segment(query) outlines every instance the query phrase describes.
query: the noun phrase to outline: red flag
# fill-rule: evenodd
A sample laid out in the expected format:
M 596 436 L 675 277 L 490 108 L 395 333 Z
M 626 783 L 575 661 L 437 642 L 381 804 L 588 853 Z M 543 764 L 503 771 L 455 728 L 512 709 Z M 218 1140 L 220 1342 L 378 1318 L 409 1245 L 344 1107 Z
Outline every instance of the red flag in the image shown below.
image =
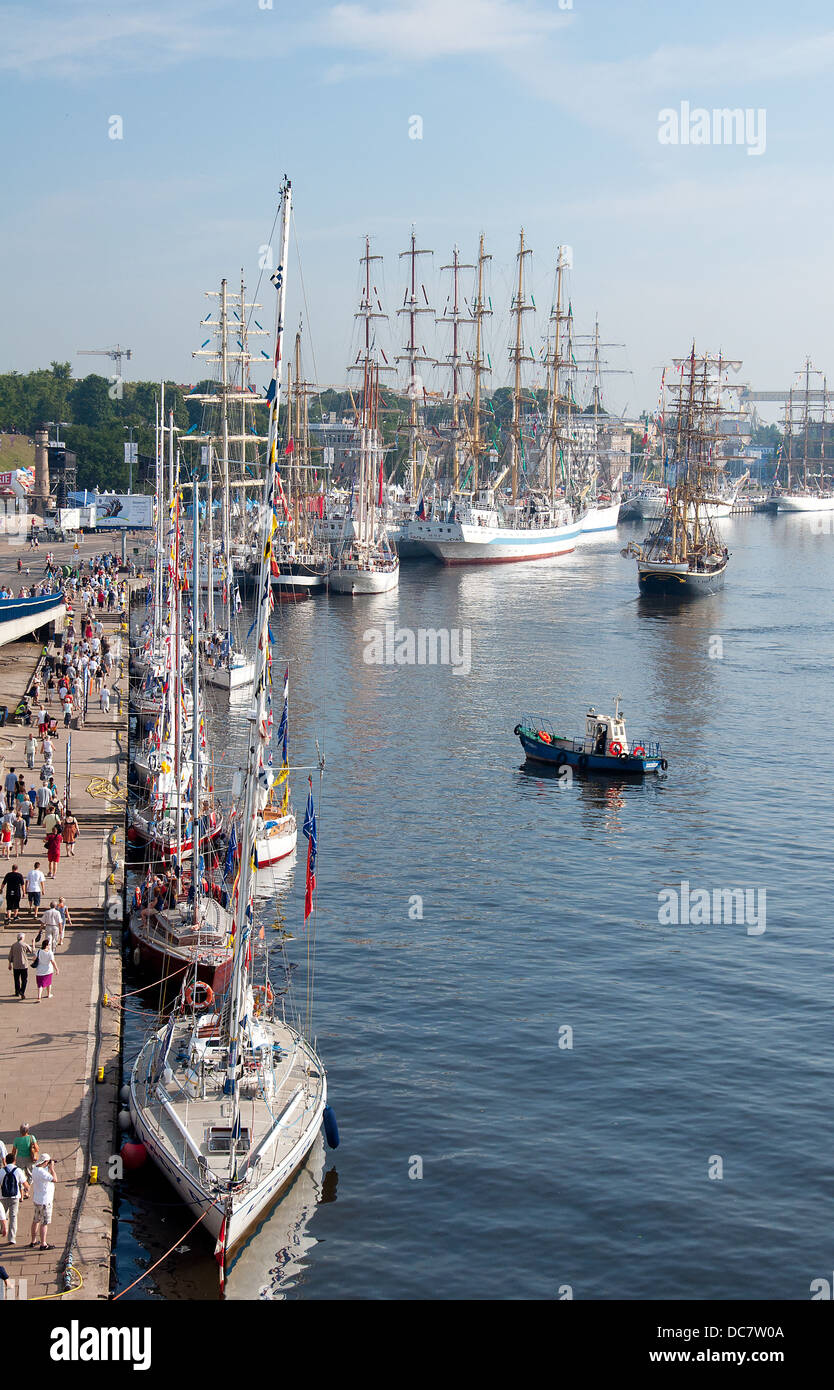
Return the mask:
M 312 840 L 308 840 L 308 845 L 304 918 L 305 924 L 312 912 L 313 906 L 313 895 L 316 884 L 316 878 L 315 873 L 311 873 Z
M 289 455 L 293 454 L 294 450 L 294 439 L 291 437 L 288 442 L 285 450 L 285 454 Z

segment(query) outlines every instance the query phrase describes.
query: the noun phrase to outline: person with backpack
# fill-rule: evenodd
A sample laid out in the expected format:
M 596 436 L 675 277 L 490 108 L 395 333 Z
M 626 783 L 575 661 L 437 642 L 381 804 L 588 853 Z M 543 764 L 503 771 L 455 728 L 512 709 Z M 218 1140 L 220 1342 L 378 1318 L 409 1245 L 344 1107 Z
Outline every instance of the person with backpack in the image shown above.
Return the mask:
M 8 1244 L 16 1245 L 18 1213 L 21 1196 L 29 1196 L 29 1185 L 22 1170 L 16 1166 L 12 1152 L 6 1156 L 0 1187 L 0 1206 L 2 1213 L 0 1220 L 0 1233 L 5 1237 L 8 1232 Z

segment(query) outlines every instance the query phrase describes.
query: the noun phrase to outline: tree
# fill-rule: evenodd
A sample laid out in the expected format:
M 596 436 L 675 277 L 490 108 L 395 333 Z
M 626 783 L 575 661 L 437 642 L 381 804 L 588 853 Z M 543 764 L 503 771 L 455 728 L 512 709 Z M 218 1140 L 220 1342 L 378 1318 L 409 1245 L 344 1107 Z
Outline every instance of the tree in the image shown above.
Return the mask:
M 74 423 L 82 426 L 95 427 L 110 422 L 113 416 L 112 403 L 109 395 L 110 385 L 109 380 L 94 373 L 74 383 L 71 393 L 71 405 Z

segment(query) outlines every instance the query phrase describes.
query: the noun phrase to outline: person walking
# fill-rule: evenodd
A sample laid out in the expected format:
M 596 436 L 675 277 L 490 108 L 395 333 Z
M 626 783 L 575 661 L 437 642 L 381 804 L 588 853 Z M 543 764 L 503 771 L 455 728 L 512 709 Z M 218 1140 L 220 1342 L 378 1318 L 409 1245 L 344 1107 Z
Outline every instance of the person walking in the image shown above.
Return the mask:
M 31 1247 L 46 1250 L 55 1249 L 54 1245 L 47 1243 L 47 1233 L 52 1217 L 55 1187 L 57 1179 L 54 1161 L 49 1154 L 44 1153 L 38 1160 L 32 1173 L 33 1217 L 31 1232 Z
M 47 1000 L 52 998 L 52 992 L 53 974 L 58 975 L 59 971 L 51 945 L 48 941 L 38 949 L 35 963 L 36 981 L 38 992 L 37 1003 L 41 1002 L 43 992 L 45 991 Z
M 22 1123 L 19 1128 L 19 1132 L 12 1147 L 11 1152 L 14 1161 L 23 1171 L 26 1178 L 31 1178 L 31 1168 L 39 1153 L 39 1147 L 37 1139 L 31 1132 L 31 1126 L 27 1123 Z
M 29 902 L 30 914 L 34 913 L 36 921 L 38 917 L 45 878 L 40 868 L 40 861 L 36 861 L 26 876 L 26 891 Z
M 0 823 L 0 847 L 2 850 L 2 857 L 8 859 L 11 854 L 14 825 L 16 819 L 12 812 L 6 812 Z
M 63 839 L 69 855 L 74 858 L 74 845 L 79 836 L 79 826 L 76 818 L 72 814 L 68 814 L 63 821 Z
M 48 835 L 54 831 L 61 824 L 60 807 L 56 793 L 52 798 L 49 808 L 44 818 L 43 823 L 44 833 Z
M 24 933 L 18 933 L 17 938 L 10 948 L 8 955 L 9 970 L 13 972 L 15 995 L 20 1000 L 24 1000 L 28 981 L 29 967 L 34 959 L 34 951 L 25 943 Z
M 35 945 L 41 945 L 51 948 L 60 943 L 62 932 L 62 918 L 55 901 L 51 900 L 49 907 L 42 913 L 41 924 L 38 938 L 36 938 Z
M 7 872 L 0 886 L 5 889 L 6 901 L 6 926 L 11 921 L 17 920 L 20 908 L 21 896 L 25 884 L 24 877 L 20 874 L 17 863 L 13 863 L 11 870 Z
M 13 1153 L 6 1156 L 0 1189 L 0 1204 L 3 1210 L 3 1235 L 8 1229 L 8 1245 L 16 1245 L 18 1213 L 21 1196 L 29 1196 L 29 1185 L 22 1170 L 15 1164 Z
M 34 769 L 34 764 L 36 749 L 36 742 L 32 733 L 29 731 L 25 746 L 25 755 L 28 769 Z
M 100 706 L 102 711 L 109 714 L 110 704 L 110 691 L 107 685 L 103 683 L 100 696 Z
M 41 825 L 45 815 L 51 803 L 52 796 L 50 787 L 45 780 L 36 793 L 36 801 L 38 812 L 37 825 Z
M 14 799 L 17 788 L 17 776 L 14 767 L 10 767 L 4 782 L 4 787 L 6 799 L 6 806 L 7 810 L 12 811 L 14 804 Z
M 61 833 L 60 824 L 46 835 L 45 846 L 47 851 L 48 869 L 48 878 L 55 879 L 57 872 L 57 867 L 60 861 L 63 838 Z
M 73 925 L 70 913 L 63 897 L 59 897 L 57 909 L 61 916 L 61 931 L 59 939 L 59 945 L 63 944 L 64 937 L 67 927 L 72 928 Z
M 26 819 L 20 811 L 17 816 L 15 822 L 14 830 L 15 852 L 21 854 L 28 841 L 28 824 Z

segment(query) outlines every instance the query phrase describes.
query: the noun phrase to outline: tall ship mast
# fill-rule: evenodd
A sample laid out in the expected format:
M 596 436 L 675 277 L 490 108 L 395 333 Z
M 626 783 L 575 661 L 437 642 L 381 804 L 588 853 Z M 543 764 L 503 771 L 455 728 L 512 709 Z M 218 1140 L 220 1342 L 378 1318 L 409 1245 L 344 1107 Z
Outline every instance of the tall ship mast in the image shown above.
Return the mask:
M 461 480 L 460 472 L 461 460 L 461 446 L 464 435 L 461 406 L 461 387 L 464 359 L 461 349 L 461 325 L 474 323 L 474 319 L 463 312 L 461 305 L 460 272 L 476 268 L 472 265 L 461 263 L 458 247 L 454 246 L 451 263 L 441 267 L 442 271 L 450 271 L 452 283 L 443 315 L 435 321 L 439 324 L 448 324 L 451 330 L 450 352 L 437 364 L 447 367 L 451 373 L 451 397 L 452 407 L 451 430 L 451 480 L 454 493 L 467 485 L 468 479 Z
M 302 357 L 302 327 L 300 323 L 295 338 L 292 367 L 288 369 L 289 380 L 285 455 L 287 484 L 286 495 L 282 496 L 281 540 L 272 563 L 273 593 L 279 601 L 302 600 L 325 592 L 330 564 L 329 545 L 316 534 L 313 519 L 313 508 L 317 517 L 323 512 L 323 483 L 321 495 L 317 493 L 314 485 L 309 423 L 309 400 L 314 391 L 313 385 L 305 379 Z
M 720 416 L 725 412 L 726 372 L 730 369 L 737 371 L 741 364 L 720 356 L 696 355 L 694 342 L 688 358 L 680 361 L 680 383 L 671 389 L 676 399 L 676 441 L 673 459 L 674 481 L 664 513 L 642 544 L 631 543 L 622 553 L 637 559 L 639 585 L 642 592 L 694 597 L 711 592 L 722 586 L 730 555 L 717 530 L 709 505 L 718 489 L 717 452 Z
M 247 302 L 242 278 L 238 310 L 230 310 L 228 283 L 224 277 L 219 290 L 207 292 L 207 297 L 218 301 L 216 318 L 209 312 L 201 323 L 212 335 L 191 355 L 204 358 L 218 367 L 218 379 L 211 393 L 195 393 L 188 397 L 210 408 L 219 407 L 219 426 L 216 433 L 199 433 L 189 436 L 189 442 L 205 447 L 207 466 L 207 523 L 206 570 L 208 594 L 207 611 L 208 629 L 203 640 L 205 679 L 209 685 L 228 691 L 249 686 L 254 678 L 254 660 L 242 650 L 236 633 L 236 614 L 240 605 L 238 582 L 235 577 L 235 548 L 232 531 L 233 510 L 245 517 L 246 450 L 257 438 L 247 428 L 247 406 L 249 402 L 248 368 L 252 358 L 248 348 L 248 335 L 266 333 L 258 325 L 248 328 L 248 310 L 261 307 L 255 302 Z M 219 557 L 214 554 L 213 463 L 219 464 L 220 514 Z M 232 479 L 232 446 L 237 446 L 239 477 Z M 202 567 L 194 556 L 194 574 L 202 576 Z M 233 489 L 241 499 L 239 506 L 233 503 Z M 220 597 L 221 617 L 217 620 L 217 598 Z M 211 336 L 217 340 L 210 348 Z
M 524 289 L 524 264 L 531 251 L 526 247 L 522 229 L 518 257 L 517 283 L 511 306 L 511 316 L 514 321 L 514 340 L 509 353 L 513 369 L 513 405 L 509 436 L 509 464 L 489 483 L 481 479 L 478 464 L 483 452 L 480 429 L 480 378 L 485 369 L 481 324 L 488 311 L 484 303 L 483 270 L 488 257 L 483 253 L 483 236 L 480 242 L 477 301 L 469 320 L 475 324 L 473 424 L 470 445 L 473 457 L 471 490 L 463 486 L 451 496 L 448 515 L 410 522 L 409 535 L 448 565 L 521 562 L 565 555 L 574 549 L 581 530 L 566 502 L 548 490 L 534 488 L 525 465 L 522 408 L 522 364 L 526 357 L 523 332 L 523 316 L 535 308 L 527 301 Z M 510 473 L 510 497 L 503 496 L 498 489 Z
M 233 891 L 233 960 L 229 990 L 217 1000 L 194 982 L 183 994 L 179 1008 L 153 1033 L 139 1053 L 130 1078 L 130 1110 L 135 1129 L 159 1167 L 216 1242 L 215 1255 L 224 1272 L 228 1257 L 282 1194 L 312 1148 L 326 1112 L 325 1070 L 310 1041 L 309 1011 L 305 1027 L 278 1014 L 268 974 L 262 985 L 253 982 L 254 928 L 254 868 L 262 775 L 269 766 L 272 728 L 270 632 L 272 540 L 275 532 L 277 442 L 291 201 L 289 182 L 282 190 L 281 250 L 273 280 L 277 293 L 274 366 L 269 395 L 268 457 L 258 541 L 260 554 L 256 617 L 256 682 L 249 714 L 238 876 Z M 311 782 L 305 826 L 309 847 L 305 920 L 314 909 L 316 829 Z
M 399 560 L 386 528 L 383 514 L 384 490 L 384 450 L 379 424 L 380 395 L 379 372 L 392 370 L 372 328 L 374 321 L 387 319 L 371 276 L 371 265 L 383 258 L 370 252 L 370 239 L 366 237 L 364 254 L 359 261 L 364 270 L 359 310 L 355 316 L 362 324 L 362 339 L 356 359 L 349 370 L 362 372 L 361 409 L 359 413 L 359 452 L 358 469 L 352 486 L 352 536 L 347 535 L 347 517 L 344 536 L 328 576 L 331 592 L 359 595 L 387 592 L 399 585 Z
M 831 469 L 826 473 L 825 439 L 827 420 L 827 381 L 813 366 L 808 357 L 800 375 L 803 383 L 798 393 L 793 387 L 790 392 L 784 443 L 787 477 L 785 490 L 776 492 L 775 498 L 778 510 L 788 512 L 813 512 L 834 510 L 834 492 Z M 822 377 L 822 390 L 812 389 L 811 377 Z M 801 414 L 798 423 L 795 417 L 795 398 L 800 396 Z M 814 405 L 821 396 L 821 407 L 819 417 L 814 417 Z M 801 448 L 801 455 L 797 456 L 794 449 L 797 442 Z
M 412 227 L 409 250 L 400 253 L 400 258 L 409 260 L 409 277 L 402 306 L 397 311 L 407 322 L 407 340 L 397 361 L 407 363 L 409 409 L 407 490 L 411 503 L 416 503 L 419 484 L 419 471 L 418 454 L 420 444 L 424 442 L 421 436 L 420 405 L 425 395 L 419 371 L 420 364 L 434 365 L 435 359 L 429 355 L 419 341 L 419 316 L 434 313 L 424 283 L 418 281 L 418 257 L 434 255 L 432 250 L 417 248 L 415 231 Z

